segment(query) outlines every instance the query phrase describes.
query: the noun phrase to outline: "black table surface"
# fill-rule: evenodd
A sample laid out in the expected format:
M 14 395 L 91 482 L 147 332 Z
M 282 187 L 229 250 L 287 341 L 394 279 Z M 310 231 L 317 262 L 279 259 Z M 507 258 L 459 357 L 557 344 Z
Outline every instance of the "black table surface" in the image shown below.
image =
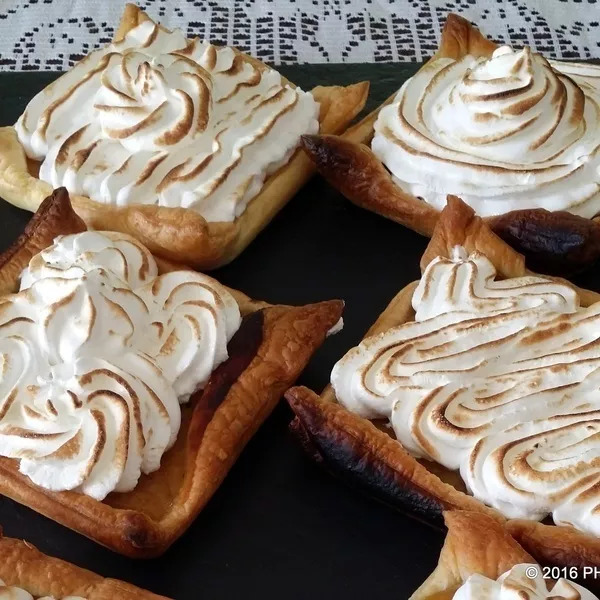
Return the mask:
M 111 577 L 119 578 L 176 599 L 227 599 L 241 597 L 290 600 L 309 598 L 406 599 L 434 568 L 443 539 L 443 533 L 358 494 L 309 462 L 287 429 L 292 414 L 283 401 L 253 438 L 217 493 L 186 533 L 160 558 L 148 561 L 128 560 L 8 499 L 0 497 L 0 523 L 6 535 L 26 539 L 45 552 Z M 328 339 L 302 375 L 299 382 L 319 391 L 327 384 L 331 367 L 349 347 L 354 346 L 400 288 L 419 277 L 418 264 L 427 241 L 415 233 L 350 204 L 317 176 L 303 189 L 234 263 L 213 273 L 219 280 L 252 296 L 274 302 L 297 304 L 342 297 L 346 302 L 344 331 Z M 306 90 L 318 84 L 345 84 L 366 79 L 372 82 L 368 109 L 376 107 L 416 70 L 418 65 L 319 65 L 283 67 L 284 74 Z M 57 75 L 50 73 L 0 74 L 0 125 L 14 123 L 29 99 Z M 0 251 L 9 245 L 22 230 L 30 215 L 1 201 L 0 206 Z M 596 288 L 597 268 L 578 280 L 580 284 Z

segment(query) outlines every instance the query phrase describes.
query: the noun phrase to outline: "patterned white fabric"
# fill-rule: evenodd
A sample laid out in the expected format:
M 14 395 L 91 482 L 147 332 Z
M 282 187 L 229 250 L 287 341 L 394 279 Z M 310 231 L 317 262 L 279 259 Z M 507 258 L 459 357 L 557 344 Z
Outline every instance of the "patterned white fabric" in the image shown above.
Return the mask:
M 480 26 L 491 38 L 518 46 L 527 45 L 551 57 L 570 59 L 600 57 L 600 0 L 139 0 L 138 4 L 166 26 L 182 28 L 188 36 L 200 36 L 216 43 L 235 45 L 268 62 L 279 64 L 297 63 L 422 61 L 435 51 L 445 16 L 451 11 L 460 13 Z M 0 0 L 0 70 L 64 70 L 89 51 L 111 41 L 125 0 Z

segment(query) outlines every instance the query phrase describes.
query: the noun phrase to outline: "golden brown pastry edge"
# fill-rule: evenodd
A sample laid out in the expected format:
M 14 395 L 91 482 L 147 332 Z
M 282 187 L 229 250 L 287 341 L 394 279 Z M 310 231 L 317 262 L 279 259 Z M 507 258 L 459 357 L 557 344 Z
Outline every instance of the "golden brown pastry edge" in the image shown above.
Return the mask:
M 451 600 L 456 590 L 473 574 L 479 574 L 495 580 L 516 565 L 536 562 L 511 536 L 505 526 L 486 514 L 470 511 L 457 510 L 444 512 L 444 520 L 448 531 L 439 558 L 438 565 L 429 577 L 414 593 L 408 600 Z
M 25 541 L 4 537 L 0 533 L 0 577 L 6 585 L 20 587 L 36 597 L 49 596 L 60 598 L 72 595 L 82 597 L 88 600 L 169 600 L 165 597 L 157 595 L 122 581 L 103 577 L 64 561 L 47 556 Z

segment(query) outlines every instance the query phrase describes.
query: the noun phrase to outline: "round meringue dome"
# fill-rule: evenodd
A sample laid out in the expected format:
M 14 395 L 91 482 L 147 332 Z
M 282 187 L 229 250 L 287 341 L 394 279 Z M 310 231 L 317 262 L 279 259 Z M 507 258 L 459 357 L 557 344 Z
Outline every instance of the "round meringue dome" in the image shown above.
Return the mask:
M 440 210 L 445 206 L 447 193 L 459 196 L 481 216 L 499 215 L 515 209 L 541 208 L 566 211 L 590 218 L 600 213 L 600 67 L 574 63 L 550 62 L 526 48 L 517 51 L 503 45 L 489 58 L 476 58 L 469 55 L 459 60 L 440 58 L 429 63 L 401 87 L 393 103 L 382 109 L 376 123 L 372 149 L 391 172 L 397 184 L 404 190 L 423 199 Z
M 472 574 L 453 596 L 453 600 L 515 600 L 525 598 L 529 600 L 599 600 L 596 596 L 578 584 L 563 578 L 557 581 L 550 586 L 548 581 L 543 578 L 541 569 L 538 565 L 528 564 L 518 564 L 495 580 L 489 578 L 479 574 Z M 535 573 L 534 577 L 530 576 Z
M 600 302 L 584 309 L 571 286 L 546 278 L 530 276 L 497 281 L 494 266 L 479 252 L 468 257 L 462 248 L 455 248 L 452 258 L 438 258 L 429 264 L 413 297 L 416 319 L 369 338 L 347 353 L 334 367 L 330 379 L 340 404 L 367 418 L 388 418 L 398 440 L 416 457 L 434 461 L 451 470 L 458 470 L 471 494 L 511 518 L 542 519 L 551 514 L 556 524 L 568 524 L 595 535 L 600 535 L 600 516 L 596 509 L 600 499 L 600 470 L 600 401 L 596 390 L 600 389 Z
M 1 578 L 0 581 L 0 600 L 34 600 L 34 597 L 30 593 L 19 587 L 15 586 L 7 586 Z M 61 599 L 56 599 L 50 596 L 43 596 L 45 597 L 40 597 L 36 600 L 86 600 L 85 598 L 77 596 L 68 596 Z
M 247 61 L 231 47 L 219 48 L 198 40 L 188 41 L 180 31 L 169 31 L 146 21 L 130 31 L 124 39 L 92 53 L 59 79 L 33 98 L 16 124 L 17 135 L 29 158 L 41 161 L 40 178 L 55 187 L 65 186 L 71 193 L 85 195 L 96 201 L 118 205 L 143 204 L 192 208 L 209 221 L 232 221 L 242 213 L 250 200 L 259 192 L 266 177 L 287 162 L 298 145 L 302 134 L 318 132 L 319 107 L 312 95 L 285 83 L 277 71 Z
M 88 232 L 56 238 L 54 245 L 33 257 L 22 276 L 20 293 L 0 298 L 0 455 L 20 460 L 20 471 L 37 484 L 49 490 L 75 490 L 101 500 L 109 493 L 132 491 L 141 474 L 158 470 L 163 453 L 174 443 L 181 423 L 180 402 L 186 402 L 192 393 L 204 386 L 215 367 L 227 358 L 227 344 L 241 323 L 239 308 L 230 293 L 212 278 L 192 271 L 178 271 L 160 275 L 154 258 L 146 248 L 128 235 L 105 232 Z

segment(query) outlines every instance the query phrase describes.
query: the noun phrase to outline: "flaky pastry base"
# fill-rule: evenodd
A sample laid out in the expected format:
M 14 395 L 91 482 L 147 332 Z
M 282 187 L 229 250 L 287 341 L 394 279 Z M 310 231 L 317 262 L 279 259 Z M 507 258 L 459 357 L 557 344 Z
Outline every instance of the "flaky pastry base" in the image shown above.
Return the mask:
M 0 456 L 0 493 L 11 498 L 115 551 L 131 557 L 150 557 L 160 555 L 185 531 L 219 486 L 246 444 L 274 407 L 285 391 L 296 379 L 342 314 L 343 301 L 337 300 L 296 307 L 270 304 L 252 300 L 240 292 L 232 291 L 244 318 L 241 326 L 228 345 L 229 358 L 214 371 L 205 389 L 193 395 L 189 403 L 182 407 L 182 424 L 175 445 L 163 457 L 160 469 L 149 475 L 143 475 L 135 489 L 127 493 L 113 493 L 101 502 L 77 492 L 53 492 L 43 489 L 21 474 L 16 460 Z M 8 253 L 12 260 L 10 272 L 0 268 L 0 281 L 9 292 L 17 288 L 17 276 L 27 264 L 31 254 L 59 234 L 67 233 L 72 222 L 79 229 L 78 219 L 69 204 L 66 190 L 60 188 L 42 204 L 32 223 L 44 223 L 29 229 L 31 237 L 20 239 Z M 175 266 L 162 262 L 161 270 L 172 270 Z M 0 255 L 0 266 L 6 261 Z
M 296 416 L 290 427 L 312 458 L 345 481 L 383 502 L 434 525 L 442 525 L 443 511 L 459 509 L 480 513 L 505 525 L 523 547 L 542 564 L 573 565 L 600 565 L 600 539 L 570 527 L 549 525 L 525 520 L 507 520 L 501 513 L 468 494 L 459 474 L 429 461 L 416 459 L 394 438 L 391 430 L 350 412 L 337 403 L 333 389 L 329 384 L 320 396 L 306 387 L 293 387 L 285 395 Z M 454 245 L 462 245 L 469 252 L 479 250 L 485 253 L 502 275 L 514 277 L 529 273 L 522 257 L 488 229 L 483 220 L 469 207 L 457 198 L 451 197 L 442 214 L 421 264 L 423 270 L 435 256 L 449 256 Z M 371 336 L 412 320 L 415 314 L 411 302 L 417 281 L 400 290 L 364 337 Z M 574 287 L 584 307 L 600 300 L 600 294 Z
M 505 527 L 497 521 L 482 513 L 459 510 L 444 512 L 444 521 L 448 531 L 436 568 L 428 578 L 408 600 L 451 600 L 457 589 L 473 574 L 479 574 L 494 580 L 518 564 L 536 562 L 511 536 Z
M 342 135 L 303 135 L 303 147 L 324 177 L 348 199 L 359 206 L 372 211 L 428 237 L 432 235 L 441 212 L 416 196 L 402 190 L 393 180 L 389 172 L 368 146 L 374 134 L 374 125 L 381 109 L 395 99 L 397 91 L 379 107 Z M 524 209 L 485 219 L 488 225 L 506 241 L 527 255 L 539 270 L 557 274 L 566 274 L 581 270 L 600 258 L 600 218 L 588 219 L 563 211 L 552 212 L 542 209 Z M 496 43 L 488 39 L 466 19 L 455 14 L 449 14 L 444 27 L 438 51 L 421 69 L 428 69 L 431 61 L 440 58 L 460 59 L 469 54 L 477 57 L 490 56 L 497 47 Z
M 3 537 L 0 532 L 0 577 L 6 585 L 19 587 L 27 591 L 36 598 L 46 596 L 50 596 L 61 599 L 68 596 L 79 596 L 89 600 L 169 600 L 165 597 L 157 595 L 119 580 L 105 578 L 64 561 L 47 556 L 25 541 Z
M 133 205 L 121 207 L 100 203 L 83 196 L 73 196 L 71 200 L 78 215 L 93 229 L 119 231 L 134 236 L 156 255 L 203 269 L 211 269 L 224 265 L 237 257 L 307 181 L 314 172 L 312 162 L 298 150 L 287 164 L 266 179 L 260 193 L 252 199 L 241 216 L 232 222 L 208 222 L 192 209 L 144 205 Z M 35 211 L 52 190 L 52 186 L 37 177 L 39 165 L 27 159 L 13 127 L 2 127 L 0 131 L 0 197 L 23 209 Z M 319 119 L 321 133 L 342 133 L 366 103 L 369 87 L 368 81 L 348 86 L 318 86 L 311 91 L 321 107 Z M 132 29 L 150 18 L 135 5 L 127 4 L 114 41 L 120 40 Z M 261 68 L 267 67 L 258 60 L 239 52 L 244 59 Z

